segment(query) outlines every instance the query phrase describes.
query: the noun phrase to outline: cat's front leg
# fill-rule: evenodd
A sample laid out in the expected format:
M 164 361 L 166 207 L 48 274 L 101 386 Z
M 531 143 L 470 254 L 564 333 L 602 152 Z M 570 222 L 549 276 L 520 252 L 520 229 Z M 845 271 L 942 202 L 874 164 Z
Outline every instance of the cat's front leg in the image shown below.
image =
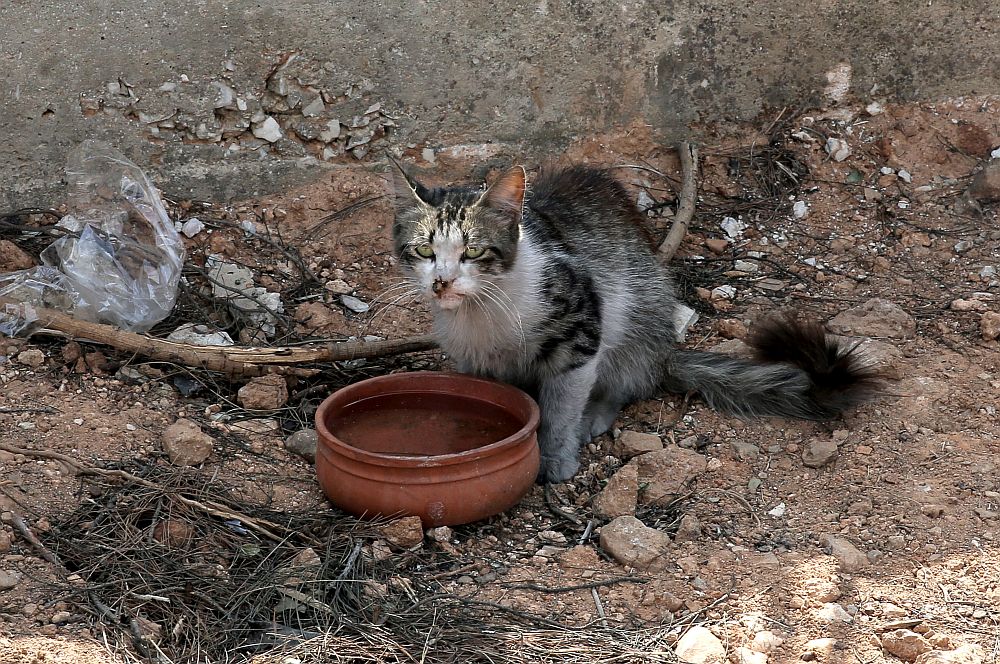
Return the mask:
M 540 480 L 552 483 L 565 481 L 576 473 L 580 465 L 579 459 L 580 445 L 590 437 L 583 430 L 583 415 L 596 378 L 596 360 L 592 359 L 586 364 L 543 380 L 539 390 L 539 403 L 541 410 L 541 421 L 539 431 L 539 441 L 541 456 Z

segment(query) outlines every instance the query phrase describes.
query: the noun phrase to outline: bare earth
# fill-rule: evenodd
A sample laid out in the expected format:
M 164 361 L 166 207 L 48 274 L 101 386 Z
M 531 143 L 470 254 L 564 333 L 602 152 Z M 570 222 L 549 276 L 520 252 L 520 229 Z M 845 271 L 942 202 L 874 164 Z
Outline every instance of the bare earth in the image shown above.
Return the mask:
M 668 648 L 694 623 L 711 629 L 732 662 L 896 663 L 890 632 L 900 627 L 921 634 L 917 650 L 966 651 L 973 662 L 1000 662 L 1000 419 L 1000 344 L 981 327 L 986 312 L 1000 312 L 1000 234 L 995 207 L 976 210 L 959 195 L 1000 142 L 1000 100 L 989 98 L 889 107 L 882 111 L 783 113 L 776 122 L 733 130 L 703 148 L 698 214 L 675 262 L 684 297 L 702 316 L 687 334 L 687 345 L 732 351 L 755 319 L 778 308 L 792 307 L 825 320 L 877 297 L 903 310 L 895 328 L 880 315 L 844 332 L 864 339 L 897 379 L 887 395 L 834 422 L 737 421 L 677 395 L 633 405 L 618 419 L 617 430 L 656 433 L 666 445 L 693 449 L 707 461 L 670 506 L 640 506 L 637 517 L 673 538 L 651 569 L 631 569 L 610 558 L 600 547 L 600 519 L 585 534 L 593 497 L 624 464 L 610 435 L 597 440 L 584 452 L 584 471 L 545 498 L 540 486 L 506 515 L 455 529 L 451 542 L 423 547 L 455 558 L 438 580 L 440 592 L 461 593 L 579 626 L 603 619 L 623 628 L 657 627 Z M 442 365 L 438 354 L 326 369 L 321 379 L 292 379 L 289 407 L 255 416 L 283 420 L 285 432 L 211 417 L 241 410 L 234 400 L 239 383 L 218 382 L 193 397 L 181 397 L 172 382 L 182 370 L 83 342 L 78 350 L 62 338 L 0 339 L 0 430 L 8 447 L 58 452 L 91 464 L 168 464 L 161 445 L 162 431 L 181 416 L 195 419 L 212 437 L 238 436 L 242 444 L 217 447 L 200 472 L 225 478 L 272 477 L 266 492 L 275 505 L 292 511 L 323 500 L 309 464 L 283 447 L 284 435 L 303 426 L 320 398 L 348 380 L 401 367 Z M 119 649 L 65 571 L 47 562 L 12 528 L 12 509 L 42 538 L 91 495 L 79 475 L 57 460 L 0 451 L 0 662 L 117 662 L 135 658 Z M 347 162 L 324 179 L 287 196 L 224 208 L 179 202 L 177 215 L 264 223 L 300 252 L 324 284 L 342 279 L 356 296 L 369 304 L 396 282 L 388 237 L 391 211 L 382 172 Z M 390 292 L 366 314 L 351 314 L 329 288 L 318 287 L 285 304 L 297 335 L 402 337 L 426 331 L 429 317 L 421 303 L 393 302 Z M 561 160 L 641 167 L 617 170 L 623 180 L 670 204 L 679 179 L 676 159 L 642 126 L 624 133 L 580 139 Z M 405 154 L 433 183 L 463 181 L 475 166 L 503 167 L 517 154 L 511 146 L 492 145 L 422 161 L 419 146 Z M 211 251 L 254 266 L 239 229 L 216 227 L 185 241 L 195 262 Z M 517 585 L 567 586 L 630 575 L 631 579 L 590 588 L 550 594 Z M 860 551 L 860 560 L 830 554 L 827 537 L 844 538 Z M 287 274 L 262 263 L 258 283 L 279 291 Z M 746 224 L 740 236 L 720 244 L 724 216 Z M 802 458 L 825 443 L 834 451 L 818 468 L 805 465 Z M 835 162 L 824 148 L 830 136 L 845 141 L 851 153 Z M 661 238 L 671 220 L 653 211 L 649 230 Z M 335 220 L 316 225 L 329 213 L 375 198 Z M 0 253 L 0 272 L 15 268 L 9 250 Z M 138 370 L 142 380 L 125 380 L 122 366 Z M 807 213 L 796 218 L 795 202 L 805 202 Z M 733 286 L 731 298 L 712 289 Z

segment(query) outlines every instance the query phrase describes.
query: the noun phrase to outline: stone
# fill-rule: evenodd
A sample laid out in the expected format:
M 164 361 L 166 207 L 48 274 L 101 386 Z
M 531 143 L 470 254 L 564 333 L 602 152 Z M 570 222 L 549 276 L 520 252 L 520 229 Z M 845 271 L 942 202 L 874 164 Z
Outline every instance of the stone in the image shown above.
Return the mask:
M 370 305 L 364 302 L 358 298 L 350 295 L 342 295 L 340 299 L 343 305 L 353 312 L 356 313 L 365 313 L 370 309 Z
M 0 591 L 10 590 L 16 586 L 22 578 L 20 573 L 12 570 L 0 570 Z
M 986 652 L 979 645 L 965 644 L 955 649 L 949 650 L 935 650 L 928 652 L 922 654 L 916 658 L 915 664 L 983 664 L 986 660 Z
M 875 337 L 904 338 L 912 337 L 916 331 L 916 322 L 914 318 L 895 303 L 879 298 L 872 298 L 859 305 L 838 314 L 829 322 L 829 328 L 834 332 L 840 334 Z
M 851 155 L 851 150 L 847 142 L 839 138 L 829 137 L 824 147 L 826 151 L 834 161 L 841 162 L 847 159 Z
M 704 245 L 711 251 L 716 254 L 720 254 L 724 253 L 729 245 L 729 241 L 720 238 L 706 239 Z
M 447 526 L 439 526 L 441 527 L 432 528 L 427 530 L 427 535 L 429 539 L 439 543 L 450 543 L 453 536 L 453 530 Z
M 381 535 L 391 544 L 400 548 L 409 549 L 422 544 L 424 536 L 422 521 L 419 516 L 410 516 L 394 520 L 380 528 Z
M 984 168 L 975 175 L 967 190 L 969 196 L 975 200 L 981 202 L 991 202 L 1000 200 L 1000 161 L 990 161 Z
M 726 652 L 724 644 L 708 629 L 700 625 L 693 625 L 678 641 L 674 648 L 675 653 L 680 660 L 693 664 L 720 664 L 726 661 Z
M 0 273 L 29 269 L 35 266 L 35 261 L 30 255 L 8 239 L 0 239 Z
M 727 339 L 743 339 L 749 334 L 746 326 L 740 319 L 720 319 L 716 324 L 716 329 L 719 335 Z
M 325 283 L 325 289 L 336 294 L 349 294 L 353 289 L 347 282 L 342 279 L 335 279 Z
M 838 454 L 838 447 L 835 440 L 823 438 L 811 438 L 803 444 L 801 456 L 803 464 L 807 467 L 814 468 L 819 468 L 831 462 L 837 458 Z
M 785 640 L 770 631 L 766 630 L 755 634 L 750 644 L 750 648 L 758 652 L 765 653 L 770 653 L 775 651 L 780 648 Z
M 809 212 L 809 207 L 807 202 L 800 200 L 793 203 L 793 217 L 797 219 L 801 219 L 806 217 Z
M 304 117 L 316 117 L 322 114 L 325 110 L 325 106 L 322 97 L 319 95 L 303 107 L 301 112 Z
M 295 432 L 286 438 L 284 442 L 285 448 L 290 452 L 294 453 L 311 463 L 315 463 L 316 452 L 318 441 L 318 434 L 313 428 L 305 428 Z
M 176 549 L 184 549 L 193 541 L 197 534 L 196 529 L 190 524 L 179 519 L 166 519 L 159 522 L 154 526 L 152 534 L 153 539 L 158 542 L 169 548 Z
M 842 571 L 846 573 L 854 573 L 868 566 L 869 562 L 869 558 L 849 541 L 843 538 L 830 535 L 826 535 L 821 538 L 821 544 L 827 552 L 837 558 Z
M 277 142 L 283 137 L 283 133 L 279 124 L 273 117 L 266 116 L 262 121 L 254 124 L 252 130 L 253 135 L 257 138 L 273 143 Z
M 745 647 L 738 647 L 735 652 L 735 664 L 766 664 L 768 660 L 767 654 Z
M 640 489 L 638 501 L 642 504 L 668 504 L 677 496 L 685 493 L 694 479 L 707 471 L 707 457 L 694 451 L 674 446 L 669 446 L 661 450 L 647 453 L 637 457 L 628 463 L 636 465 Z
M 670 539 L 668 535 L 658 530 L 648 527 L 635 517 L 625 515 L 615 519 L 601 529 L 600 538 L 600 547 L 619 563 L 643 570 L 663 570 L 669 563 L 667 556 L 670 545 Z
M 272 410 L 280 408 L 287 402 L 289 396 L 286 379 L 282 376 L 277 374 L 269 374 L 264 376 L 252 378 L 249 382 L 238 390 L 237 399 L 244 408 L 251 410 Z
M 5 554 L 9 552 L 12 547 L 13 539 L 11 533 L 7 532 L 6 530 L 0 529 L 0 554 Z
M 842 605 L 835 603 L 825 603 L 816 612 L 816 617 L 821 621 L 828 624 L 839 623 L 848 623 L 853 622 L 853 617 L 846 611 Z
M 908 629 L 897 629 L 882 634 L 881 639 L 882 648 L 891 654 L 906 662 L 913 662 L 921 655 L 934 649 L 923 636 Z
M 741 440 L 734 440 L 731 443 L 736 458 L 740 460 L 753 460 L 758 458 L 760 451 L 759 447 L 747 441 Z
M 990 341 L 997 340 L 1000 336 L 1000 313 L 990 311 L 986 311 L 982 316 L 980 320 L 980 325 L 981 335 L 984 340 Z
M 809 600 L 818 604 L 824 604 L 833 602 L 840 598 L 841 592 L 837 584 L 828 578 L 810 577 L 801 583 L 802 590 Z
M 57 625 L 63 625 L 67 623 L 71 620 L 72 616 L 71 612 L 65 611 L 56 611 L 52 616 L 50 620 L 51 623 Z
M 624 430 L 615 442 L 612 449 L 612 453 L 619 458 L 626 460 L 645 453 L 662 450 L 664 445 L 658 435 L 629 430 Z
M 674 537 L 674 541 L 678 542 L 689 541 L 695 541 L 702 535 L 702 525 L 699 519 L 695 516 L 691 514 L 685 514 L 680 520 L 677 531 Z
M 33 368 L 40 368 L 45 362 L 45 355 L 41 350 L 32 348 L 20 352 L 17 356 L 17 361 L 20 363 Z
M 199 219 L 194 217 L 185 221 L 182 225 L 180 230 L 187 238 L 192 238 L 201 232 L 205 227 L 204 223 Z
M 201 464 L 211 455 L 214 444 L 212 437 L 202 431 L 198 424 L 191 420 L 182 418 L 177 420 L 164 431 L 162 438 L 162 445 L 172 464 L 179 466 L 193 466 Z
M 334 141 L 339 137 L 341 132 L 339 120 L 333 119 L 328 122 L 325 129 L 320 132 L 319 139 L 325 143 L 330 143 Z
M 634 464 L 627 464 L 614 474 L 597 496 L 593 499 L 592 506 L 594 514 L 597 518 L 608 520 L 627 515 L 634 515 L 638 498 L 638 489 L 639 491 L 637 468 Z

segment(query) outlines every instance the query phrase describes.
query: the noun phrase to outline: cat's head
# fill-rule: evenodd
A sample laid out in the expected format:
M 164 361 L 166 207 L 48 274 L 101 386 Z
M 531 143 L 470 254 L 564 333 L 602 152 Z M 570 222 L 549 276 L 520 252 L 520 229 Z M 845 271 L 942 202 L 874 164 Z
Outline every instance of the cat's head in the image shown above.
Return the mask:
M 516 255 L 526 185 L 524 169 L 518 166 L 506 171 L 487 189 L 462 188 L 432 189 L 426 188 L 398 167 L 394 169 L 396 208 L 393 236 L 396 255 L 402 268 L 417 283 L 427 298 L 443 309 L 456 309 L 488 287 L 489 282 L 508 271 L 513 264 Z

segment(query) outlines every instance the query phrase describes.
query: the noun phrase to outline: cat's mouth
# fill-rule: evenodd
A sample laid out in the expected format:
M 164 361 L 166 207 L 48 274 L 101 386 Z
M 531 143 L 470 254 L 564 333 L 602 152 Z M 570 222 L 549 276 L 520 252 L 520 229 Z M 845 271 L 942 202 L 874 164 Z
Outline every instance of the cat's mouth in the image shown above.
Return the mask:
M 444 309 L 457 309 L 463 303 L 465 296 L 462 294 L 451 291 L 446 291 L 435 296 L 438 306 Z

